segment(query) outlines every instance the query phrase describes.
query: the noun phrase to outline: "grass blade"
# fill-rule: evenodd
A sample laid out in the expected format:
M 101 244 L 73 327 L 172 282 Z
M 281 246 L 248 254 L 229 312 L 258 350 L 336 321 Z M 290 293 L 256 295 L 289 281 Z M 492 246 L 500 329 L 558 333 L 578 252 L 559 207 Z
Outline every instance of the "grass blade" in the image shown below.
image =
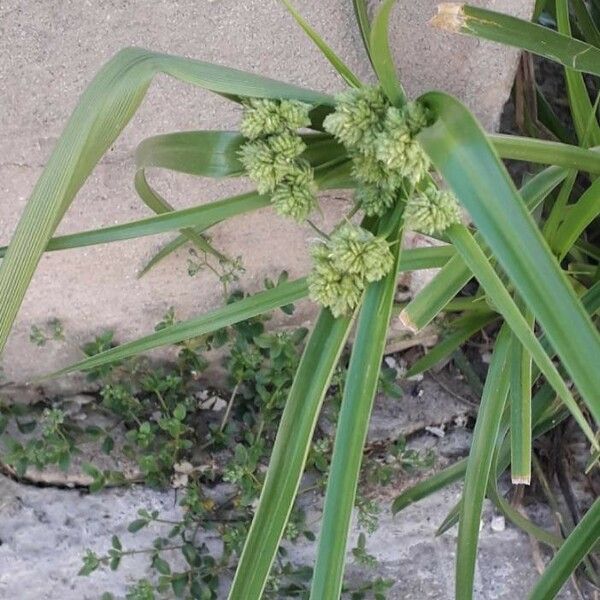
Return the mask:
M 600 162 L 600 152 L 596 149 L 583 148 L 569 144 L 502 134 L 495 134 L 487 136 L 501 158 L 544 164 L 553 165 L 584 171 L 595 174 L 599 174 Z
M 457 348 L 479 331 L 497 318 L 497 314 L 490 311 L 481 314 L 468 315 L 458 319 L 451 324 L 449 333 L 442 338 L 432 349 L 421 358 L 415 362 L 407 372 L 405 377 L 410 377 L 428 370 L 448 356 Z
M 189 242 L 189 239 L 184 235 L 180 235 L 175 238 L 163 246 L 146 264 L 140 271 L 137 278 L 141 278 L 156 266 L 163 260 Z
M 389 21 L 391 12 L 396 0 L 384 0 L 378 9 L 372 24 L 369 46 L 371 54 L 372 65 L 377 75 L 382 88 L 392 104 L 396 106 L 400 106 L 406 103 L 406 94 L 399 80 L 393 59 L 389 42 Z
M 532 421 L 531 407 L 532 395 L 532 358 L 517 338 L 513 335 L 512 342 L 512 350 L 509 362 L 510 384 L 509 398 L 511 411 L 511 476 L 513 484 L 522 484 L 529 485 L 531 478 Z M 533 331 L 533 319 L 526 313 L 527 323 Z
M 585 191 L 574 205 L 570 206 L 561 224 L 558 229 L 555 239 L 554 248 L 561 261 L 573 245 L 588 226 L 597 218 L 600 213 L 600 179 L 596 179 Z
M 438 14 L 432 19 L 431 24 L 445 30 L 461 33 L 520 48 L 549 59 L 577 71 L 600 75 L 600 50 L 589 44 L 539 25 L 500 13 L 464 4 L 450 3 L 443 3 L 438 6 Z
M 589 12 L 588 8 L 583 0 L 572 0 L 571 4 L 579 27 L 583 34 L 585 41 L 596 47 L 600 47 L 600 33 Z
M 321 52 L 334 68 L 346 82 L 349 86 L 357 88 L 362 85 L 359 79 L 332 49 L 310 25 L 303 18 L 293 6 L 289 0 L 280 0 L 296 21 L 308 36 L 315 44 Z
M 190 208 L 170 212 L 123 224 L 61 236 L 52 239 L 47 243 L 46 251 L 54 251 L 75 248 L 130 239 L 183 229 L 187 227 L 200 227 L 204 230 L 223 220 L 248 212 L 269 206 L 270 202 L 269 196 L 262 196 L 255 192 L 245 194 Z M 0 248 L 0 257 L 6 252 L 7 248 Z M 148 185 L 144 180 L 139 179 L 138 185 Z
M 587 146 L 588 142 L 594 146 L 600 144 L 600 129 L 594 113 L 596 108 L 592 106 L 584 79 L 581 73 L 565 66 L 565 77 L 572 118 L 580 145 Z M 569 13 L 569 4 L 567 0 L 556 0 L 555 4 L 557 25 L 559 33 L 572 37 Z M 588 134 L 588 122 L 590 125 Z
M 55 378 L 71 372 L 91 369 L 116 362 L 151 350 L 164 345 L 172 345 L 182 341 L 203 335 L 248 319 L 269 311 L 295 302 L 307 296 L 309 292 L 305 278 L 290 282 L 282 283 L 275 288 L 264 291 L 206 313 L 198 317 L 178 323 L 133 341 L 123 344 L 87 358 L 61 370 L 44 377 L 44 379 Z
M 419 139 L 429 156 L 459 200 L 468 211 L 487 245 L 546 334 L 596 420 L 600 423 L 600 372 L 587 357 L 600 355 L 600 336 L 552 254 L 511 180 L 474 117 L 455 99 L 443 93 L 434 92 L 426 94 L 421 98 L 436 117 L 435 123 L 420 134 Z M 533 347 L 527 347 L 534 356 Z
M 595 435 L 553 362 L 544 350 L 542 346 L 489 262 L 483 252 L 467 229 L 461 225 L 453 225 L 448 230 L 448 234 L 456 248 L 485 291 L 518 339 L 535 361 L 540 370 L 568 408 L 594 448 L 599 447 Z M 600 414 L 600 401 L 597 395 L 584 399 L 593 415 Z
M 455 595 L 462 600 L 471 600 L 473 593 L 474 576 L 482 507 L 491 469 L 496 439 L 498 435 L 508 391 L 507 364 L 510 347 L 510 330 L 504 325 L 497 339 L 473 433 L 473 439 L 467 465 L 464 488 L 460 508 L 459 528 L 457 545 Z
M 393 514 L 398 513 L 408 506 L 455 482 L 464 477 L 467 465 L 467 459 L 462 459 L 429 478 L 413 486 L 395 498 L 391 508 Z
M 371 410 L 378 383 L 380 367 L 386 342 L 387 332 L 392 310 L 396 285 L 395 271 L 391 271 L 384 279 L 369 285 L 365 293 L 363 304 L 358 318 L 356 334 L 345 383 L 343 400 L 339 417 L 324 505 L 324 509 L 310 598 L 314 600 L 339 600 L 342 587 L 347 539 Z M 400 245 L 399 238 L 393 248 L 397 270 L 399 259 Z M 393 216 L 392 224 L 397 230 L 398 222 Z
M 76 233 L 52 238 L 47 244 L 45 251 L 61 250 L 117 241 L 157 234 L 188 227 L 197 227 L 204 230 L 228 218 L 269 206 L 270 196 L 260 195 L 255 191 L 203 205 L 174 211 L 119 225 Z M 355 185 L 349 179 L 350 165 L 347 161 L 333 166 L 324 165 L 316 170 L 315 177 L 320 189 L 339 188 Z M 155 196 L 153 201 L 166 203 L 147 183 L 143 170 L 136 172 L 136 190 L 147 198 Z M 6 254 L 8 248 L 4 247 L 0 249 L 0 258 Z
M 4 347 L 10 330 L 35 269 L 52 235 L 72 201 L 98 161 L 118 136 L 140 105 L 153 78 L 158 73 L 164 73 L 181 80 L 233 98 L 248 96 L 297 99 L 316 105 L 333 105 L 333 99 L 329 96 L 255 75 L 195 60 L 130 48 L 120 52 L 104 66 L 85 91 L 58 142 L 25 208 L 5 257 L 0 266 L 0 353 Z
M 567 581 L 579 564 L 598 542 L 600 538 L 600 499 L 597 499 L 562 545 L 557 553 L 548 565 L 529 596 L 529 600 L 543 600 L 556 597 L 562 587 Z
M 353 5 L 356 19 L 366 53 L 372 65 L 370 45 L 370 38 L 371 26 L 368 14 L 366 0 L 353 0 Z
M 229 596 L 230 600 L 248 600 L 261 598 L 270 569 L 292 508 L 306 460 L 321 405 L 351 326 L 351 318 L 334 319 L 329 310 L 322 310 L 304 352 L 283 412 L 260 499 L 240 560 Z
M 449 245 L 417 248 L 405 248 L 400 255 L 399 272 L 411 271 L 443 267 L 455 254 L 454 248 Z

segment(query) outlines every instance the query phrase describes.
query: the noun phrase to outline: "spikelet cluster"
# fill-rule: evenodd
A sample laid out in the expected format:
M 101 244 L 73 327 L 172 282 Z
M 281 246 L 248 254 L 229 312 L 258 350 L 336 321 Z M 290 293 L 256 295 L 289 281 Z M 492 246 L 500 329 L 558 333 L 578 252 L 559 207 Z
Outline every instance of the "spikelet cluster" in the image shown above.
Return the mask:
M 416 194 L 409 200 L 404 213 L 407 226 L 411 229 L 430 235 L 437 233 L 442 233 L 452 224 L 460 223 L 461 219 L 460 209 L 454 195 L 447 191 L 437 189 L 434 185 L 430 185 L 420 192 Z
M 336 110 L 324 120 L 324 128 L 346 147 L 353 161 L 353 176 L 361 185 L 357 191 L 357 199 L 367 215 L 383 215 L 395 201 L 395 192 L 406 182 L 414 186 L 426 175 L 430 165 L 428 158 L 415 138 L 416 134 L 427 125 L 428 119 L 426 109 L 420 103 L 410 102 L 400 109 L 390 105 L 381 88 L 377 86 L 350 90 L 342 93 L 336 99 Z
M 317 244 L 312 248 L 313 268 L 309 278 L 309 286 L 310 298 L 329 309 L 336 318 L 351 313 L 359 303 L 366 284 L 383 278 L 393 266 L 393 256 L 385 239 L 375 236 L 368 231 L 356 225 L 345 223 L 335 231 L 326 242 Z
M 292 218 L 300 222 L 307 218 L 316 205 L 316 187 L 313 170 L 307 161 L 300 158 L 307 147 L 296 130 L 310 125 L 309 109 L 311 105 L 291 100 L 249 99 L 244 105 L 244 113 L 240 128 L 241 132 L 249 141 L 240 148 L 239 157 L 250 179 L 255 183 L 260 194 L 271 194 L 273 203 L 278 213 Z

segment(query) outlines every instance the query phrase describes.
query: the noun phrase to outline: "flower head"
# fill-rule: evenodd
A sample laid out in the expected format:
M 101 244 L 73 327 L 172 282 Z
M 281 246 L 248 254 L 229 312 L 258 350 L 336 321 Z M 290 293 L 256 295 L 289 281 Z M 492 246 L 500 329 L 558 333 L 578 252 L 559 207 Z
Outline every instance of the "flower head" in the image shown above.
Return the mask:
M 315 301 L 330 308 L 335 317 L 348 314 L 359 304 L 366 283 L 379 280 L 387 274 L 393 266 L 393 256 L 385 240 L 356 225 L 346 223 L 334 232 L 328 241 L 314 246 L 311 252 L 313 260 L 313 268 L 309 278 L 309 296 Z
M 288 216 L 299 222 L 307 218 L 316 205 L 316 185 L 314 179 L 314 173 L 311 167 L 307 164 L 295 164 L 288 172 L 275 189 L 271 199 L 278 213 L 284 216 Z
M 366 216 L 382 216 L 390 208 L 394 205 L 396 198 L 394 191 L 377 185 L 366 185 L 357 188 L 354 196 L 356 201 Z
M 349 150 L 357 150 L 367 148 L 373 144 L 376 136 L 381 130 L 385 112 L 389 104 L 381 88 L 377 86 L 354 89 L 339 94 L 336 98 L 336 110 L 325 118 L 324 125 L 325 130 L 333 135 Z
M 241 133 L 249 139 L 254 140 L 260 137 L 281 133 L 288 130 L 293 130 L 310 125 L 310 119 L 309 115 L 310 105 L 294 100 L 275 100 L 259 98 L 250 98 L 244 104 L 244 113 L 240 128 Z
M 399 109 L 394 107 L 388 109 L 382 133 L 378 136 L 375 145 L 375 152 L 377 159 L 391 171 L 395 171 L 398 175 L 407 179 L 414 185 L 424 177 L 429 168 L 429 159 L 414 136 L 418 132 L 417 125 L 426 122 L 423 111 L 415 108 L 418 104 L 411 104 L 412 108 Z
M 265 138 L 249 142 L 240 147 L 239 158 L 251 180 L 255 183 L 260 194 L 272 192 L 281 181 L 291 172 L 295 169 L 295 160 L 307 147 L 297 134 L 290 132 L 286 132 Z
M 410 199 L 405 210 L 405 219 L 408 227 L 429 235 L 442 232 L 452 224 L 460 223 L 461 217 L 460 209 L 454 196 L 448 191 L 439 190 L 431 184 L 422 192 Z
M 393 263 L 393 256 L 385 239 L 377 237 L 362 227 L 346 223 L 333 233 L 331 237 L 331 257 L 340 269 L 348 273 L 359 275 L 363 279 L 369 282 L 377 281 L 384 277 L 391 268 Z

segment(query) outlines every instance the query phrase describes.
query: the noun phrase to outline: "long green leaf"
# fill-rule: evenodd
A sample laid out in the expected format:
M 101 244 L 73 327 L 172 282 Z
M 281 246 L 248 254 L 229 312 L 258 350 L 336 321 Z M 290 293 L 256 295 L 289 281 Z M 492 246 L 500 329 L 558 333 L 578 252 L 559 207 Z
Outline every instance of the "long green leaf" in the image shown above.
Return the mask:
M 421 99 L 435 115 L 435 123 L 419 135 L 420 142 L 459 200 L 467 210 L 486 243 L 543 329 L 592 413 L 596 421 L 600 423 L 600 371 L 588 358 L 592 356 L 600 356 L 600 336 L 552 254 L 502 164 L 494 152 L 483 131 L 469 111 L 455 99 L 443 93 L 434 92 L 424 95 Z
M 595 110 L 590 100 L 585 82 L 581 73 L 565 66 L 565 77 L 571 112 L 580 145 L 587 146 L 588 142 L 594 146 L 600 144 L 600 129 L 594 114 Z M 556 0 L 556 16 L 558 31 L 567 36 L 572 37 L 569 13 L 569 4 L 567 0 Z M 587 132 L 589 123 L 591 123 L 589 133 Z
M 317 555 L 310 596 L 312 600 L 339 600 L 342 587 L 347 540 L 371 411 L 378 383 L 381 360 L 383 355 L 396 287 L 395 269 L 380 281 L 370 284 L 366 291 L 362 307 L 358 318 L 356 334 L 346 378 L 342 403 L 337 428 L 324 505 L 323 519 L 320 531 Z M 397 236 L 394 247 L 396 271 L 399 263 L 400 240 Z M 399 223 L 392 218 L 392 226 L 397 228 Z
M 268 195 L 260 195 L 255 191 L 203 205 L 174 211 L 119 225 L 55 237 L 48 241 L 46 251 L 61 250 L 117 241 L 157 234 L 179 229 L 198 227 L 204 230 L 223 220 L 271 205 Z M 342 188 L 353 184 L 349 180 L 350 166 L 347 161 L 331 166 L 324 165 L 316 169 L 316 180 L 321 189 Z M 144 170 L 140 169 L 136 174 L 135 182 L 138 193 L 149 203 L 167 203 L 149 185 L 145 177 Z M 0 258 L 8 250 L 0 247 Z
M 329 310 L 322 310 L 304 352 L 283 412 L 260 499 L 236 572 L 229 596 L 230 600 L 257 600 L 261 598 L 268 575 L 292 508 L 306 460 L 320 408 L 352 323 L 350 318 L 334 319 Z
M 503 284 L 500 278 L 489 263 L 485 255 L 472 236 L 463 225 L 453 225 L 448 230 L 448 234 L 456 248 L 489 297 L 508 324 L 515 335 L 531 355 L 541 371 L 573 415 L 582 430 L 595 448 L 600 447 L 585 417 L 582 413 L 565 382 L 561 377 L 556 367 L 544 350 L 542 346 Z M 596 395 L 585 399 L 593 415 L 600 414 L 600 398 Z
M 464 477 L 466 471 L 467 459 L 462 459 L 423 481 L 413 486 L 395 498 L 391 509 L 393 514 L 398 513 L 408 506 L 455 482 Z
M 396 0 L 384 0 L 378 9 L 373 21 L 370 36 L 369 48 L 373 67 L 377 75 L 382 88 L 392 104 L 396 106 L 402 106 L 406 101 L 406 94 L 399 80 L 391 51 L 389 40 L 389 19 Z
M 554 248 L 561 260 L 564 257 L 579 237 L 584 231 L 600 214 L 600 178 L 594 181 L 585 191 L 574 205 L 570 206 L 568 211 L 562 223 L 559 227 L 555 239 L 555 244 Z
M 512 350 L 509 362 L 510 384 L 509 398 L 511 413 L 511 476 L 513 484 L 530 484 L 531 474 L 532 428 L 532 362 L 531 355 L 525 349 L 517 337 L 513 335 L 512 342 Z M 527 311 L 526 316 L 527 323 L 533 331 L 534 324 L 533 320 Z
M 432 349 L 421 358 L 413 364 L 406 374 L 406 377 L 410 377 L 426 371 L 448 356 L 457 348 L 470 338 L 476 333 L 496 319 L 497 315 L 488 310 L 482 314 L 468 314 L 452 323 L 450 330 Z
M 202 205 L 170 212 L 123 224 L 61 236 L 52 239 L 47 243 L 46 250 L 51 251 L 69 249 L 130 239 L 157 234 L 190 227 L 200 227 L 204 230 L 221 221 L 244 213 L 260 209 L 270 205 L 270 197 L 251 192 Z M 148 184 L 140 171 L 136 185 L 143 186 Z M 0 252 L 0 257 L 6 249 L 2 248 Z M 152 189 L 148 187 L 149 193 L 154 193 Z
M 362 84 L 358 78 L 333 50 L 299 13 L 293 6 L 289 0 L 280 0 L 296 21 L 308 36 L 315 44 L 324 56 L 346 82 L 349 86 L 359 88 Z
M 431 322 L 444 308 L 447 304 L 468 282 L 472 275 L 459 255 L 450 259 L 446 265 L 411 301 L 400 315 L 400 319 L 410 327 L 417 330 L 421 329 Z M 532 211 L 567 175 L 567 171 L 556 167 L 546 169 L 527 182 L 521 189 L 521 193 L 528 210 Z M 482 240 L 480 233 L 476 233 L 476 241 Z
M 120 52 L 102 68 L 84 93 L 56 146 L 27 204 L 0 269 L 0 353 L 3 348 L 27 288 L 42 254 L 49 240 L 75 196 L 98 161 L 114 141 L 139 106 L 154 76 L 158 73 L 165 73 L 181 80 L 233 98 L 246 97 L 294 98 L 315 105 L 333 105 L 333 99 L 327 95 L 236 70 L 195 60 L 130 48 Z
M 438 14 L 430 21 L 434 26 L 454 32 L 467 34 L 508 45 L 514 46 L 545 57 L 577 71 L 600 75 L 600 50 L 589 44 L 539 25 L 500 13 L 464 4 L 450 3 L 442 3 L 438 8 Z
M 559 166 L 584 171 L 595 174 L 600 173 L 600 153 L 597 148 L 593 149 L 583 148 L 569 144 L 503 134 L 492 134 L 487 136 L 500 158 L 543 164 Z
M 181 322 L 135 340 L 115 347 L 87 358 L 49 375 L 43 379 L 55 378 L 71 372 L 92 369 L 150 351 L 155 348 L 167 345 L 172 345 L 185 340 L 203 335 L 248 319 L 269 311 L 295 302 L 307 296 L 308 292 L 307 284 L 305 279 L 299 279 L 294 281 L 281 284 L 275 288 L 264 291 L 224 306 L 189 320 Z
M 370 45 L 370 36 L 371 26 L 368 14 L 368 10 L 366 0 L 353 0 L 353 5 L 356 19 L 363 43 L 364 48 L 368 57 L 372 64 Z
M 529 596 L 529 600 L 545 600 L 556 597 L 562 587 L 567 581 L 579 564 L 600 540 L 600 499 L 597 499 L 579 523 L 565 541 L 557 553 L 548 565 Z
M 510 330 L 505 325 L 497 339 L 473 433 L 473 439 L 468 460 L 461 504 L 457 545 L 455 590 L 457 599 L 470 600 L 473 594 L 473 585 L 482 507 L 492 463 L 493 455 L 508 391 L 507 362 L 510 349 Z

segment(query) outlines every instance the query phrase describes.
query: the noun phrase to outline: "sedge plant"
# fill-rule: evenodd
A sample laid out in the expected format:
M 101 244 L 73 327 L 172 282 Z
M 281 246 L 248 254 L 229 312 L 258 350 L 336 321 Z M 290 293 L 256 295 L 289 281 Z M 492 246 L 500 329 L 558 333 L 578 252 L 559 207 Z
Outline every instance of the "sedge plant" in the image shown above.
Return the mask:
M 429 368 L 490 323 L 498 333 L 482 396 L 469 457 L 401 495 L 392 506 L 396 512 L 449 483 L 463 479 L 463 498 L 446 520 L 445 528 L 457 522 L 456 598 L 472 598 L 480 519 L 484 497 L 490 497 L 509 518 L 557 552 L 530 596 L 535 600 L 554 596 L 600 538 L 600 501 L 596 501 L 566 539 L 541 529 L 512 508 L 498 489 L 498 477 L 508 469 L 515 483 L 526 484 L 532 479 L 532 441 L 571 414 L 591 450 L 590 469 L 600 449 L 595 428 L 600 420 L 600 338 L 595 321 L 600 304 L 596 179 L 600 171 L 600 128 L 581 73 L 600 75 L 598 19 L 581 1 L 572 3 L 583 39 L 573 37 L 567 0 L 555 1 L 557 31 L 493 12 L 452 3 L 442 5 L 433 25 L 526 49 L 564 65 L 577 140 L 545 140 L 486 134 L 471 113 L 455 98 L 437 91 L 409 100 L 394 67 L 387 33 L 394 0 L 384 0 L 371 21 L 364 0 L 353 0 L 360 33 L 377 82 L 364 84 L 286 0 L 282 0 L 292 15 L 348 86 L 335 96 L 199 61 L 132 48 L 121 51 L 100 71 L 81 98 L 29 200 L 8 247 L 0 249 L 0 352 L 4 345 L 42 253 L 179 230 L 145 270 L 188 241 L 220 260 L 228 260 L 203 235 L 213 225 L 265 207 L 302 225 L 319 206 L 319 190 L 353 189 L 353 201 L 345 218 L 311 246 L 312 269 L 306 278 L 291 281 L 96 354 L 52 375 L 97 368 L 166 345 L 201 336 L 308 297 L 321 307 L 304 349 L 280 421 L 262 491 L 229 594 L 231 600 L 252 600 L 261 598 L 296 497 L 322 404 L 351 329 L 354 336 L 337 428 L 312 580 L 311 599 L 336 600 L 341 594 L 350 521 L 356 495 L 365 440 L 394 303 L 398 273 L 413 269 L 441 267 L 439 274 L 398 314 L 405 326 L 417 332 L 444 311 L 473 277 L 477 283 L 476 302 L 466 302 L 450 336 L 411 369 L 413 374 Z M 156 73 L 163 73 L 226 97 L 241 106 L 240 131 L 189 131 L 158 136 L 142 141 L 137 152 L 136 191 L 156 216 L 110 227 L 53 238 L 55 230 L 89 174 L 135 112 Z M 250 177 L 257 191 L 177 211 L 149 185 L 144 172 L 151 167 L 206 177 Z M 403 250 L 403 233 L 411 228 L 448 243 L 440 249 Z M 501 159 L 519 160 L 539 166 L 537 173 L 517 190 Z M 573 186 L 578 173 L 585 189 Z

